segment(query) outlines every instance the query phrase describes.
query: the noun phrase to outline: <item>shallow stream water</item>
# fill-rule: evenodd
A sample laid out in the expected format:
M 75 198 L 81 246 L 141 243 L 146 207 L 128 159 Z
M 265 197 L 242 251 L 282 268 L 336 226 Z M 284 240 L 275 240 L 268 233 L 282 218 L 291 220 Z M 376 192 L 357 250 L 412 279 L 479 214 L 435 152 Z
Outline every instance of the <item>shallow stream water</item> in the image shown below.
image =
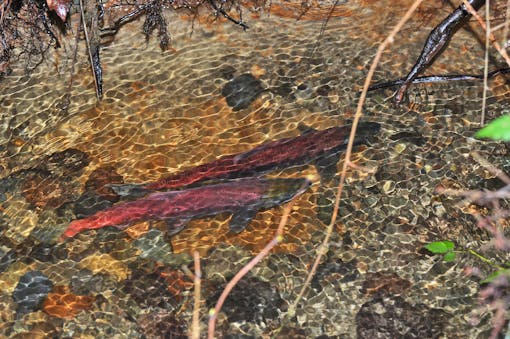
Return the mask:
M 181 232 L 170 237 L 161 222 L 140 222 L 123 231 L 110 227 L 81 233 L 61 243 L 59 237 L 72 220 L 116 202 L 118 198 L 103 184 L 146 182 L 232 154 L 243 152 L 270 141 L 300 135 L 300 125 L 320 130 L 348 123 L 352 119 L 362 84 L 379 43 L 383 40 L 411 1 L 340 1 L 322 36 L 320 31 L 331 4 L 325 3 L 297 21 L 298 6 L 277 2 L 270 13 L 245 9 L 244 17 L 250 28 L 245 31 L 230 23 L 205 17 L 194 22 L 168 12 L 171 49 L 162 53 L 154 37 L 146 44 L 139 22 L 130 23 L 101 52 L 104 75 L 104 99 L 97 103 L 83 46 L 69 98 L 69 59 L 75 39 L 65 43 L 59 58 L 50 58 L 28 77 L 20 66 L 0 82 L 0 299 L 1 335 L 9 337 L 186 337 L 191 318 L 193 284 L 180 267 L 192 266 L 191 252 L 200 252 L 203 275 L 202 334 L 206 328 L 208 308 L 213 306 L 226 282 L 272 239 L 283 211 L 280 207 L 258 213 L 247 229 L 237 235 L 228 232 L 229 214 L 194 220 Z M 391 101 L 392 89 L 369 92 L 362 120 L 381 123 L 381 130 L 368 144 L 355 147 L 354 163 L 371 171 L 350 169 L 331 244 L 295 317 L 288 317 L 287 310 L 301 288 L 327 226 L 337 181 L 321 182 L 313 165 L 270 172 L 269 177 L 308 177 L 314 180 L 312 188 L 297 198 L 285 230 L 284 241 L 244 279 L 232 293 L 219 316 L 218 337 L 338 337 L 345 338 L 436 337 L 486 338 L 491 329 L 491 315 L 478 303 L 479 281 L 462 273 L 466 266 L 476 266 L 486 275 L 492 269 L 474 257 L 460 253 L 455 261 L 448 263 L 422 249 L 427 242 L 450 239 L 463 248 L 473 248 L 497 262 L 507 261 L 507 255 L 486 247 L 491 237 L 478 227 L 468 208 L 458 208 L 458 200 L 435 194 L 437 185 L 461 189 L 493 188 L 499 184 L 493 175 L 471 157 L 474 150 L 508 173 L 510 166 L 506 145 L 473 139 L 480 122 L 482 83 L 413 85 L 406 103 L 397 108 Z M 385 53 L 373 80 L 383 81 L 402 77 L 412 66 L 430 29 L 450 10 L 430 3 L 416 14 Z M 483 47 L 467 31 L 460 31 L 428 74 L 483 73 Z M 487 104 L 488 121 L 508 108 L 509 88 L 501 78 L 491 81 Z M 251 80 L 251 90 L 234 103 L 225 98 L 225 85 L 244 78 Z

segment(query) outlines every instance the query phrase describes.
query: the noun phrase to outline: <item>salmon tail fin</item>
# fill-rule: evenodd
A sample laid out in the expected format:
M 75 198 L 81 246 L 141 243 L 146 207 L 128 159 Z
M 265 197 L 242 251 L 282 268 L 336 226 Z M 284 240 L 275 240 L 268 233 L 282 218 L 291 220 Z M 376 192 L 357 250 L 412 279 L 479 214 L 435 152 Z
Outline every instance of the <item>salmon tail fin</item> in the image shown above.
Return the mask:
M 375 122 L 361 122 L 358 126 L 358 130 L 361 131 L 366 131 L 375 134 L 379 132 L 381 128 L 381 126 L 379 123 Z
M 112 188 L 113 191 L 118 195 L 122 197 L 134 198 L 138 198 L 143 196 L 149 193 L 151 191 L 144 188 L 144 185 L 138 184 L 110 184 L 105 186 Z
M 91 229 L 95 229 L 100 227 L 102 226 L 99 226 L 94 223 L 95 219 L 96 218 L 86 218 L 84 219 L 80 219 L 72 221 L 68 226 L 63 233 L 60 238 L 61 241 L 65 240 L 66 238 L 70 238 L 83 231 Z
M 345 139 L 338 149 L 333 152 L 326 153 L 314 160 L 314 164 L 320 176 L 322 185 L 331 181 L 337 174 L 337 165 L 341 155 L 347 146 L 351 125 L 346 125 L 346 134 Z M 374 122 L 363 122 L 358 125 L 355 137 L 354 145 L 366 144 L 368 142 L 381 130 L 381 124 Z

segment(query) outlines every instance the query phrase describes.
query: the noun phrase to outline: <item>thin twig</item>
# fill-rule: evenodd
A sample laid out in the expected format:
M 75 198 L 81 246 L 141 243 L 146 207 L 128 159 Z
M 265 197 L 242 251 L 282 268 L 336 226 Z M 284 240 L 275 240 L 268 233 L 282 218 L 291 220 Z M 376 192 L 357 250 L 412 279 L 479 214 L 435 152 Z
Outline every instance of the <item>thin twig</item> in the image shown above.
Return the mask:
M 86 40 L 87 50 L 89 55 L 90 63 L 91 68 L 94 79 L 95 89 L 98 100 L 100 100 L 101 99 L 98 81 L 97 82 L 96 72 L 94 66 L 95 62 L 91 51 L 89 38 L 85 16 L 83 6 L 83 0 L 79 0 L 82 19 L 83 28 Z
M 482 127 L 484 124 L 486 110 L 486 106 L 488 86 L 488 75 L 489 53 L 489 47 L 490 31 L 491 33 L 490 26 L 490 0 L 487 0 L 485 8 L 486 8 L 486 25 L 487 29 L 486 30 L 485 42 L 484 65 L 484 74 L 482 98 L 481 119 L 480 123 Z
M 477 81 L 483 81 L 485 77 L 484 74 L 480 75 L 470 74 L 451 74 L 449 75 L 433 75 L 416 77 L 411 83 L 414 84 L 423 84 L 442 83 L 464 81 L 464 82 Z M 387 81 L 376 83 L 370 86 L 368 90 L 372 91 L 380 89 L 388 88 L 401 85 L 405 82 L 405 78 L 397 79 L 398 80 Z M 498 69 L 487 73 L 487 78 L 491 79 L 497 76 L 510 73 L 510 67 Z
M 322 23 L 320 31 L 315 43 L 311 50 L 309 58 L 311 59 L 319 45 L 320 41 L 324 35 L 327 25 L 332 16 L 334 11 L 336 8 L 338 4 L 339 0 L 335 0 L 335 3 L 332 5 L 326 18 Z
M 222 7 L 218 7 L 215 2 L 215 0 L 209 0 L 209 2 L 214 10 L 218 13 L 222 14 L 225 18 L 234 23 L 240 26 L 245 30 L 249 28 L 249 26 L 245 24 L 242 20 L 242 16 L 241 15 L 239 20 L 238 20 L 230 16 Z
M 115 35 L 123 25 L 136 19 L 142 14 L 146 12 L 147 8 L 153 3 L 147 3 L 149 4 L 145 4 L 141 5 L 131 12 L 123 16 L 114 22 L 112 26 L 101 30 L 100 37 L 103 37 L 111 35 Z
M 451 196 L 459 196 L 466 197 L 468 203 L 471 202 L 481 204 L 486 204 L 494 200 L 501 199 L 510 199 L 510 185 L 507 185 L 502 188 L 496 191 L 469 190 L 459 190 L 442 188 L 440 187 L 436 188 L 436 193 L 443 194 Z
M 283 230 L 287 222 L 291 210 L 295 202 L 293 198 L 285 207 L 277 230 L 273 239 L 262 249 L 260 253 L 256 256 L 237 273 L 228 283 L 219 298 L 214 308 L 209 311 L 208 334 L 209 339 L 215 338 L 214 337 L 217 315 L 220 311 L 222 306 L 228 295 L 236 284 L 240 281 L 241 278 L 245 275 L 266 256 L 267 256 L 274 247 L 283 240 Z
M 69 102 L 72 89 L 75 71 L 75 65 L 77 62 L 77 54 L 79 42 L 80 30 L 80 25 L 81 27 L 83 21 L 83 17 L 80 15 L 78 19 L 78 23 L 76 31 L 75 42 L 70 72 L 70 76 L 68 86 L 67 96 L 69 96 L 65 99 Z
M 489 37 L 493 44 L 496 49 L 505 60 L 508 65 L 510 66 L 510 58 L 507 53 L 505 49 L 502 48 L 495 38 L 493 34 L 489 31 Z M 487 31 L 487 28 L 484 21 L 478 14 L 474 9 L 468 2 L 467 0 L 463 0 L 463 2 L 468 10 L 472 16 L 476 18 L 482 28 Z
M 194 283 L 194 306 L 192 318 L 191 335 L 191 339 L 200 339 L 200 325 L 199 320 L 201 300 L 201 276 L 200 257 L 198 251 L 193 251 L 194 265 L 194 279 L 193 277 Z
M 501 229 L 500 221 L 509 217 L 510 215 L 510 210 L 501 211 L 499 203 L 499 199 L 510 199 L 510 184 L 508 184 L 496 191 L 478 190 L 462 190 L 448 189 L 438 186 L 435 191 L 437 193 L 451 196 L 464 197 L 464 199 L 455 205 L 459 208 L 465 207 L 472 203 L 483 205 L 492 204 L 492 207 L 495 212 L 491 215 L 487 216 L 484 215 L 471 209 L 470 213 L 477 221 L 478 227 L 485 229 L 494 236 L 494 244 L 498 249 L 506 251 L 510 250 L 510 241 L 505 236 Z
M 396 34 L 410 18 L 419 5 L 424 1 L 422 0 L 416 0 L 379 47 L 370 68 L 364 83 L 364 86 L 359 99 L 350 134 L 339 184 L 336 195 L 335 204 L 330 223 L 327 228 L 326 235 L 318 250 L 318 254 L 301 290 L 293 304 L 289 308 L 289 316 L 293 316 L 298 305 L 314 275 L 322 257 L 328 248 L 329 240 L 332 234 L 338 213 L 340 200 L 347 172 L 347 168 L 351 163 L 350 159 L 351 157 L 354 139 L 358 122 L 362 115 L 362 110 L 371 80 L 384 50 L 389 44 L 393 42 Z
M 503 39 L 502 43 L 503 47 L 507 47 L 508 43 L 508 39 L 510 24 L 510 0 L 507 0 L 506 8 L 506 12 L 504 26 L 503 35 Z
M 502 181 L 508 185 L 510 185 L 510 177 L 503 172 L 503 171 L 491 164 L 488 160 L 481 156 L 478 152 L 474 151 L 473 150 L 470 154 L 478 163 L 484 167 L 494 175 L 496 176 Z
M 0 26 L 3 25 L 4 17 L 5 17 L 5 13 L 8 13 L 9 10 L 11 5 L 11 0 L 7 0 L 6 2 L 1 5 L 0 12 Z

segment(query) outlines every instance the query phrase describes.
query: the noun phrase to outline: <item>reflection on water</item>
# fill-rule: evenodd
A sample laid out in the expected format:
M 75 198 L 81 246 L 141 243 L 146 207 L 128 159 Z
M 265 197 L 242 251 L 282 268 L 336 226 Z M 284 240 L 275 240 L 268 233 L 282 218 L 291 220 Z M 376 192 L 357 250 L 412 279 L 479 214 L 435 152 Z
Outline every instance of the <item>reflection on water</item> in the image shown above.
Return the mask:
M 101 51 L 105 74 L 104 101 L 96 104 L 91 76 L 84 58 L 77 67 L 69 104 L 65 99 L 69 78 L 68 71 L 55 72 L 61 65 L 50 59 L 30 78 L 18 71 L 1 82 L 0 159 L 0 276 L 3 335 L 86 336 L 140 336 L 185 335 L 191 315 L 191 283 L 180 267 L 191 262 L 189 254 L 196 249 L 201 254 L 204 273 L 203 297 L 210 306 L 227 280 L 272 238 L 282 213 L 279 207 L 258 213 L 247 229 L 236 236 L 228 232 L 229 214 L 194 220 L 181 233 L 170 237 L 159 222 L 137 223 L 123 232 L 112 228 L 86 232 L 62 243 L 56 241 L 72 220 L 118 203 L 118 198 L 106 184 L 149 182 L 226 155 L 244 152 L 269 141 L 300 135 L 299 126 L 305 125 L 320 130 L 345 124 L 352 118 L 360 88 L 376 47 L 404 9 L 384 2 L 356 1 L 339 5 L 320 40 L 321 20 L 328 11 L 314 12 L 298 21 L 288 18 L 294 7 L 275 4 L 272 14 L 251 19 L 246 33 L 229 23 L 196 23 L 191 35 L 191 24 L 171 15 L 172 50 L 161 53 L 155 40 L 146 45 L 136 22 Z M 242 292 L 236 291 L 225 308 L 225 320 L 218 325 L 223 334 L 273 335 L 278 327 L 283 336 L 385 336 L 391 337 L 412 333 L 425 337 L 466 333 L 474 337 L 490 328 L 487 318 L 475 328 L 467 322 L 476 306 L 477 284 L 461 274 L 463 265 L 483 265 L 470 258 L 460 257 L 458 264 L 444 264 L 420 250 L 425 242 L 450 238 L 461 246 L 487 240 L 487 235 L 476 228 L 471 217 L 454 207 L 454 201 L 433 194 L 438 183 L 461 188 L 477 188 L 493 176 L 467 156 L 474 148 L 499 166 L 507 150 L 501 145 L 476 141 L 471 138 L 477 127 L 482 86 L 478 84 L 433 85 L 412 87 L 409 104 L 397 109 L 389 100 L 392 91 L 371 92 L 365 107 L 366 120 L 380 122 L 382 131 L 367 145 L 356 148 L 355 163 L 374 170 L 375 174 L 350 169 L 335 234 L 328 253 L 296 318 L 283 324 L 287 306 L 294 300 L 324 233 L 324 219 L 316 213 L 332 203 L 336 180 L 321 184 L 313 165 L 270 172 L 269 177 L 317 177 L 311 189 L 298 198 L 285 229 L 285 240 L 243 283 Z M 377 80 L 395 79 L 406 73 L 432 25 L 429 7 L 421 10 L 385 55 L 376 75 Z M 462 31 L 430 73 L 477 73 L 483 51 L 469 35 Z M 492 83 L 488 113 L 496 117 L 508 103 L 508 87 L 498 79 Z M 377 313 L 376 327 L 368 321 Z M 277 305 L 260 309 L 253 305 Z

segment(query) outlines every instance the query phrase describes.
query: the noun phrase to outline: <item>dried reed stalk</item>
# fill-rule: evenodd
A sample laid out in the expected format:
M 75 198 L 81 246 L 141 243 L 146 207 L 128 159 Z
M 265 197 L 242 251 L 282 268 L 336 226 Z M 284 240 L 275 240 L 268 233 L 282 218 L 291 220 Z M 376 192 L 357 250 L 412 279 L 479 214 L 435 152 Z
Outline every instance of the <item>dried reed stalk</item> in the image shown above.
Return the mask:
M 335 222 L 337 218 L 339 208 L 339 204 L 345 181 L 348 166 L 354 167 L 351 161 L 351 157 L 354 139 L 359 120 L 362 115 L 362 110 L 368 89 L 374 73 L 384 50 L 394 39 L 397 33 L 410 18 L 417 8 L 424 0 L 416 0 L 378 48 L 366 78 L 364 84 L 357 107 L 352 126 L 344 161 L 339 184 L 336 195 L 335 204 L 330 223 L 327 228 L 326 235 L 318 250 L 317 256 L 301 290 L 294 302 L 289 308 L 288 313 L 290 317 L 294 316 L 296 308 L 307 289 L 315 273 L 323 255 L 327 252 L 329 241 L 333 231 Z
M 261 251 L 261 252 L 246 264 L 227 284 L 219 298 L 214 308 L 209 311 L 208 334 L 209 339 L 215 338 L 214 337 L 217 315 L 220 311 L 222 306 L 228 295 L 236 284 L 256 265 L 265 257 L 266 257 L 275 246 L 283 240 L 283 229 L 287 223 L 288 217 L 296 199 L 292 199 L 284 208 L 284 211 L 278 227 L 274 237 Z
M 201 294 L 201 276 L 200 257 L 198 251 L 193 251 L 194 265 L 194 278 L 193 276 L 194 284 L 194 306 L 192 318 L 191 333 L 191 339 L 200 339 L 200 325 L 199 318 L 200 314 Z
M 508 65 L 510 66 L 510 58 L 507 53 L 505 49 L 501 47 L 490 30 L 491 29 L 487 30 L 487 27 L 484 21 L 467 1 L 468 0 L 462 0 L 465 5 L 467 9 L 474 18 L 476 18 L 481 27 L 486 31 L 488 31 L 488 35 L 493 44 L 496 49 L 505 60 Z

